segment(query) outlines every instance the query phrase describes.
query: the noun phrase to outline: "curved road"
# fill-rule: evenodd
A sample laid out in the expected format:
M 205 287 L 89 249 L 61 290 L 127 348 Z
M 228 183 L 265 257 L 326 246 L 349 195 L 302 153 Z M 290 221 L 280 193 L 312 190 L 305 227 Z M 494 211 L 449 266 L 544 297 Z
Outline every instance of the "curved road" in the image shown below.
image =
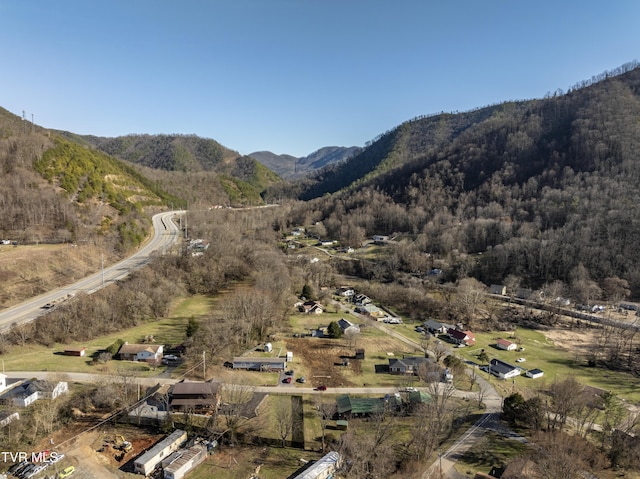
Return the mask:
M 5 310 L 0 313 L 0 332 L 9 329 L 15 324 L 21 324 L 29 322 L 46 313 L 42 306 L 48 303 L 52 303 L 66 299 L 68 295 L 82 292 L 90 294 L 102 288 L 103 286 L 126 277 L 131 271 L 141 267 L 149 262 L 155 252 L 163 253 L 180 239 L 180 230 L 172 220 L 174 216 L 184 213 L 184 211 L 171 211 L 154 215 L 152 219 L 153 223 L 153 236 L 138 251 L 128 258 L 108 267 L 101 271 L 67 286 L 51 291 Z

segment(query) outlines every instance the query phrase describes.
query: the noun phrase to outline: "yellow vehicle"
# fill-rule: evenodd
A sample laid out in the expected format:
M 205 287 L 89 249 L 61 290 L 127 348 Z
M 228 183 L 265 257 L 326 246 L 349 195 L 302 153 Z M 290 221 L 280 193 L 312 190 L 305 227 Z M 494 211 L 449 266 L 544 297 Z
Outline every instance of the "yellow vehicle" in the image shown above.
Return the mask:
M 57 475 L 58 479 L 64 479 L 73 475 L 75 471 L 75 467 L 73 466 L 68 466 L 62 471 Z
M 131 451 L 133 447 L 131 443 L 130 442 L 125 440 L 125 438 L 121 435 L 116 435 L 115 438 L 115 448 L 122 451 L 127 452 Z

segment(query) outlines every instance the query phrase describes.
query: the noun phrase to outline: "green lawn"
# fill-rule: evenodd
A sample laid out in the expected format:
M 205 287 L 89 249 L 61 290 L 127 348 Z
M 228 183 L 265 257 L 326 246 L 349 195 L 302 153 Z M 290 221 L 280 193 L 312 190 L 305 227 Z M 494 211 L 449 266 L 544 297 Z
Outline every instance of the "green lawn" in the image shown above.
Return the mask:
M 61 371 L 93 373 L 98 372 L 111 372 L 124 371 L 134 373 L 142 376 L 146 375 L 157 374 L 158 370 L 154 370 L 145 363 L 122 361 L 111 361 L 105 365 L 91 365 L 91 356 L 96 352 L 104 349 L 119 339 L 133 343 L 141 342 L 145 337 L 154 336 L 156 344 L 178 344 L 184 340 L 187 321 L 191 316 L 198 317 L 206 314 L 211 304 L 211 299 L 203 296 L 194 296 L 177 302 L 172 308 L 168 317 L 160 320 L 147 322 L 135 327 L 89 341 L 64 344 L 55 344 L 50 347 L 34 344 L 11 347 L 9 351 L 1 357 L 6 371 Z M 61 354 L 65 347 L 83 347 L 87 348 L 86 357 L 65 356 Z
M 503 467 L 512 459 L 526 451 L 527 446 L 519 442 L 512 439 L 506 438 L 494 432 L 490 431 L 468 451 L 460 458 L 455 466 L 456 471 L 471 477 L 478 472 L 488 473 L 494 467 Z
M 323 455 L 319 453 L 290 448 L 280 448 L 272 447 L 262 448 L 254 447 L 252 448 L 226 448 L 218 453 L 208 456 L 205 462 L 188 474 L 189 479 L 208 479 L 212 477 L 219 479 L 245 479 L 253 476 L 257 466 L 260 465 L 259 478 L 264 479 L 281 479 L 289 476 L 304 465 L 304 461 L 317 460 Z
M 583 358 L 576 358 L 575 354 L 558 347 L 550 340 L 546 338 L 542 332 L 530 329 L 518 328 L 513 337 L 513 332 L 501 332 L 475 333 L 476 343 L 474 347 L 456 348 L 454 351 L 463 358 L 475 362 L 479 362 L 477 357 L 483 347 L 490 358 L 497 358 L 514 365 L 518 365 L 524 369 L 541 369 L 544 373 L 544 378 L 530 379 L 523 375 L 516 378 L 515 389 L 532 389 L 540 387 L 545 382 L 551 382 L 556 378 L 561 379 L 572 376 L 583 384 L 611 391 L 627 400 L 636 401 L 640 400 L 640 391 L 637 387 L 638 383 L 637 378 L 628 373 L 613 371 L 602 368 L 588 367 Z M 496 348 L 495 343 L 500 337 L 512 341 L 525 348 L 525 351 L 504 351 Z M 493 384 L 504 385 L 503 392 L 509 393 L 513 387 L 512 381 L 501 381 L 494 379 Z M 522 357 L 527 360 L 522 363 L 516 363 L 515 360 Z

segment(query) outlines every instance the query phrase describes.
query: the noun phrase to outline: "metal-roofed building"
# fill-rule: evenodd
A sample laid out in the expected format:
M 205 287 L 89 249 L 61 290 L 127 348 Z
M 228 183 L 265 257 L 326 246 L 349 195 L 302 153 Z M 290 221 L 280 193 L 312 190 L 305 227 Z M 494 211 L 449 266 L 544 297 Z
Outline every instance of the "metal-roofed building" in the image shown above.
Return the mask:
M 390 407 L 394 408 L 399 405 L 399 400 L 394 396 L 389 396 L 381 398 L 352 397 L 348 395 L 341 395 L 336 398 L 337 412 L 340 417 L 351 416 L 367 416 L 371 414 L 384 412 L 385 408 Z
M 330 452 L 317 461 L 309 463 L 288 478 L 286 479 L 332 479 L 336 470 L 340 466 L 341 458 L 340 454 L 336 452 Z
M 187 434 L 184 430 L 176 430 L 164 439 L 160 441 L 134 461 L 134 468 L 135 472 L 146 476 L 150 474 L 163 459 L 181 447 L 187 440 Z
M 197 445 L 187 449 L 176 452 L 176 458 L 163 468 L 164 472 L 164 479 L 182 479 L 186 474 L 205 460 L 207 454 L 206 450 L 203 446 Z
M 242 369 L 262 371 L 277 370 L 285 370 L 287 365 L 286 358 L 258 357 L 246 357 L 237 357 L 233 359 L 233 369 Z

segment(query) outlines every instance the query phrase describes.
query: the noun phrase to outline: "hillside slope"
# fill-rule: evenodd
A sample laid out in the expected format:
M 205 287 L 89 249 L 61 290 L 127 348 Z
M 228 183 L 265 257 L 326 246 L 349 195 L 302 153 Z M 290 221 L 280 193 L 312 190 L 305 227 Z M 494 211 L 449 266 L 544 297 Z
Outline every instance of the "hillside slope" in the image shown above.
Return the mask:
M 185 173 L 189 177 L 194 173 L 202 172 L 204 177 L 210 178 L 212 183 L 222 187 L 228 197 L 218 202 L 230 204 L 254 204 L 262 202 L 262 194 L 266 188 L 281 181 L 277 175 L 254 159 L 224 147 L 212 139 L 201 138 L 194 135 L 130 135 L 114 138 L 107 138 L 91 136 L 82 136 L 81 140 L 108 154 L 141 166 L 164 171 Z M 172 183 L 170 175 L 159 175 L 167 180 L 167 188 Z M 211 197 L 205 190 L 200 190 L 196 196 Z M 198 181 L 193 186 L 197 187 Z
M 179 201 L 158 189 L 155 184 L 121 161 L 73 142 L 61 136 L 24 121 L 4 109 L 0 109 L 0 166 L 4 174 L 0 177 L 0 202 L 3 206 L 3 221 L 0 225 L 0 236 L 20 243 L 59 242 L 95 242 L 99 240 L 107 249 L 115 248 L 125 250 L 140 243 L 145 236 L 150 223 L 145 210 L 154 210 Z
M 340 191 L 336 195 L 316 200 L 312 206 L 322 210 L 328 235 L 350 241 L 374 234 L 410 233 L 415 241 L 394 261 L 397 268 L 412 272 L 423 271 L 439 261 L 447 270 L 446 279 L 456 280 L 470 273 L 488 284 L 504 281 L 509 275 L 530 288 L 557 280 L 579 291 L 583 302 L 614 295 L 604 291 L 619 279 L 629 285 L 617 289 L 619 296 L 630 288 L 634 296 L 640 298 L 640 245 L 631 239 L 640 236 L 640 120 L 640 68 L 634 63 L 573 87 L 569 92 L 538 100 L 506 103 L 459 114 L 444 114 L 411 120 L 383 135 L 352 160 L 324 172 L 305 184 L 300 197 L 306 199 Z

